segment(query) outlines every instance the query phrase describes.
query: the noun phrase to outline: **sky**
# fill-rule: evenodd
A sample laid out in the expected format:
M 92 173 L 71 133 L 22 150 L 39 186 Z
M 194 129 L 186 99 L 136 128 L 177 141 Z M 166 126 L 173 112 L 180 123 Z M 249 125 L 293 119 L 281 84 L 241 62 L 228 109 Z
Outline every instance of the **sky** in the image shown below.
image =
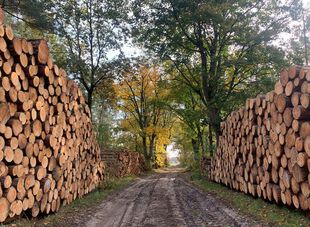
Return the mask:
M 179 155 L 180 150 L 176 149 L 174 145 L 174 143 L 173 143 L 167 146 L 167 157 L 168 161 L 170 164 L 174 164 L 175 165 L 180 163 L 176 163 L 175 160 L 179 157 L 180 153 Z

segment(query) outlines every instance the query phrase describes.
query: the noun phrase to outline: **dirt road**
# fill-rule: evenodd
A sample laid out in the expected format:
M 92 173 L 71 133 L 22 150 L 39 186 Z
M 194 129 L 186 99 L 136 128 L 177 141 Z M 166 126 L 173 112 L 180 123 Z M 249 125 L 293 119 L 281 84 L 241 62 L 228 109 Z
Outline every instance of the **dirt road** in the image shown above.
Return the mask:
M 145 178 L 139 179 L 128 187 L 120 192 L 116 195 L 111 196 L 96 207 L 93 208 L 88 212 L 82 218 L 76 217 L 76 226 L 99 227 L 105 226 L 109 227 L 118 226 L 160 226 L 162 227 L 179 226 L 258 226 L 247 218 L 241 215 L 237 212 L 223 204 L 223 202 L 206 193 L 202 192 L 184 179 L 179 171 L 170 171 L 165 173 L 154 174 Z

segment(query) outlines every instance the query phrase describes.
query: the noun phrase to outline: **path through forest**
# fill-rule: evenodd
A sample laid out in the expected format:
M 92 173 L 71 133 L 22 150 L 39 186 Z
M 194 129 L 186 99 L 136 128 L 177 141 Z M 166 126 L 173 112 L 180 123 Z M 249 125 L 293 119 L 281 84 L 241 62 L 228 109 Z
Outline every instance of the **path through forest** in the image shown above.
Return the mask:
M 77 226 L 96 226 L 100 227 L 105 226 L 109 227 L 114 226 L 210 226 L 257 226 L 257 224 L 226 205 L 220 200 L 209 194 L 202 192 L 186 180 L 183 173 L 178 169 L 174 168 L 139 179 L 123 190 L 109 197 L 97 206 L 87 211 L 81 211 L 81 214 L 76 217 L 73 224 Z

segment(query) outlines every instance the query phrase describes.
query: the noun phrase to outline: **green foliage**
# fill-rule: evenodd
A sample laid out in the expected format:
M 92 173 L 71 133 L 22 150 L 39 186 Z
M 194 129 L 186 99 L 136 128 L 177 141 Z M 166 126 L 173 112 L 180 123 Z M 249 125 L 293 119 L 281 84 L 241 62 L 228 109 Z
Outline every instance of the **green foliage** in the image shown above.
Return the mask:
M 196 160 L 194 156 L 194 154 L 191 148 L 189 149 L 184 148 L 183 145 L 182 148 L 179 159 L 181 166 L 182 166 L 190 170 L 195 170 L 199 168 L 199 161 Z
M 208 122 L 205 105 L 201 101 L 199 95 L 193 91 L 191 87 L 186 84 L 179 78 L 177 70 L 173 69 L 169 63 L 165 63 L 165 73 L 169 74 L 169 99 L 171 101 L 167 104 L 170 110 L 178 117 L 178 121 L 175 122 L 173 137 L 174 142 L 177 144 L 177 147 L 180 151 L 180 161 L 182 165 L 191 168 L 197 168 L 201 155 L 210 155 L 215 147 L 210 146 L 208 139 L 209 131 L 207 123 Z M 199 80 L 199 76 L 195 79 Z
M 92 117 L 93 123 L 97 132 L 97 139 L 100 145 L 105 149 L 110 149 L 115 147 L 116 140 L 115 137 L 117 121 L 114 117 L 118 114 L 115 109 L 116 101 L 116 97 L 113 85 L 113 80 L 107 79 L 102 82 L 96 91 L 93 96 L 93 104 Z
M 106 122 L 102 122 L 104 123 L 98 123 L 100 124 L 96 125 L 97 136 L 97 140 L 100 145 L 105 148 L 107 148 L 111 147 L 111 140 L 112 138 L 110 124 Z
M 68 1 L 54 1 L 50 2 L 49 14 L 52 15 L 54 24 L 54 31 L 65 44 L 65 49 L 67 53 L 67 60 L 64 66 L 70 76 L 79 81 L 86 91 L 88 104 L 92 108 L 93 106 L 93 99 L 94 94 L 102 89 L 107 82 L 113 80 L 120 68 L 119 56 L 121 52 L 120 48 L 122 44 L 121 42 L 126 36 L 126 27 L 124 24 L 126 20 L 126 2 L 120 1 L 74 0 Z M 115 56 L 111 55 L 112 51 L 116 53 Z
M 118 136 L 115 143 L 113 148 L 117 149 L 119 148 L 123 148 L 127 149 L 131 151 L 135 151 L 143 153 L 143 145 L 139 135 L 134 133 L 129 132 L 120 127 L 120 128 L 117 129 L 118 133 Z
M 52 22 L 52 18 L 48 16 L 47 12 L 49 8 L 49 1 L 31 0 L 2 0 L 0 3 L 1 6 L 9 18 L 19 20 L 24 22 L 24 26 L 28 28 L 32 28 L 45 31 L 53 28 Z
M 265 75 L 272 76 L 286 63 L 283 58 L 283 51 L 272 43 L 280 32 L 285 28 L 289 14 L 286 6 L 281 3 L 269 0 L 261 1 L 225 1 L 203 0 L 196 1 L 178 0 L 164 0 L 148 1 L 134 0 L 133 5 L 135 28 L 133 32 L 136 41 L 142 44 L 152 53 L 164 61 L 170 62 L 170 67 L 177 71 L 178 80 L 182 82 L 190 88 L 192 92 L 196 94 L 204 108 L 203 112 L 206 117 L 207 124 L 211 126 L 210 134 L 212 135 L 212 130 L 218 137 L 220 121 L 232 110 L 240 104 L 239 98 L 243 96 L 249 86 L 261 83 Z M 213 140 L 211 135 L 208 144 L 213 146 Z

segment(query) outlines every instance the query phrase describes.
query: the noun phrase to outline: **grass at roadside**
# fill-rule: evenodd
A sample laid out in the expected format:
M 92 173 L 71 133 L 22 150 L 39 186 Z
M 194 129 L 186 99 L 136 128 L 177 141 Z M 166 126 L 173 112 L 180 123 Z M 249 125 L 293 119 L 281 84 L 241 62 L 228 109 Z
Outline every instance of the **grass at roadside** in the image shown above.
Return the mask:
M 255 198 L 240 192 L 234 191 L 222 185 L 210 182 L 202 178 L 198 172 L 193 172 L 191 175 L 191 181 L 205 191 L 215 195 L 220 198 L 232 205 L 232 207 L 239 210 L 243 213 L 251 216 L 260 222 L 273 225 L 292 227 L 295 226 L 310 226 L 310 218 L 306 217 L 305 213 L 283 206 L 270 203 L 263 200 L 259 198 Z
M 9 225 L 26 226 L 65 226 L 66 219 L 73 218 L 78 213 L 82 210 L 84 210 L 90 207 L 98 204 L 105 198 L 110 194 L 115 191 L 120 190 L 126 186 L 133 181 L 137 177 L 133 176 L 127 176 L 117 179 L 113 178 L 106 181 L 106 183 L 99 186 L 95 190 L 81 198 L 75 200 L 70 204 L 66 206 L 60 208 L 60 209 L 57 213 L 48 215 L 41 218 L 32 219 L 28 220 L 24 217 L 21 217 Z

